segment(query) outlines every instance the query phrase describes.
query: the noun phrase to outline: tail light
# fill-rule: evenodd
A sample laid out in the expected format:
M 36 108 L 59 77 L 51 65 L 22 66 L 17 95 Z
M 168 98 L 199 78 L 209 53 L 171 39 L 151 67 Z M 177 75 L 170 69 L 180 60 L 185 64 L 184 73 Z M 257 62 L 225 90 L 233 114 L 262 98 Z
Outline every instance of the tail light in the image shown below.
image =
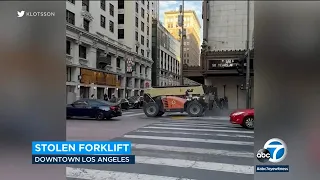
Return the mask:
M 114 111 L 116 110 L 116 107 L 112 106 L 109 108 Z

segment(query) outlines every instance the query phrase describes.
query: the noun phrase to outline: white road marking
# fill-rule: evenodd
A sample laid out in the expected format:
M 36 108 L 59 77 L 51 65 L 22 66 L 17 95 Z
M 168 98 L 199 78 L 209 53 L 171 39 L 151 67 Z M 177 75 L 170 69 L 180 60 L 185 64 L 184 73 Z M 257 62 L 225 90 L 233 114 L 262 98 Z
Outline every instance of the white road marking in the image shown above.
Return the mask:
M 135 113 L 133 112 L 122 112 L 122 115 L 129 114 Z
M 218 134 L 202 133 L 198 133 L 184 132 L 168 131 L 164 131 L 148 130 L 137 130 L 133 132 L 155 133 L 164 134 L 177 134 L 192 135 L 209 136 L 215 136 L 228 137 L 245 138 L 254 138 L 254 136 L 241 135 L 235 134 L 236 135 L 224 134 Z
M 133 114 L 125 115 L 127 117 L 136 116 L 146 114 L 144 113 L 137 113 Z
M 145 164 L 159 165 L 168 166 L 178 167 L 187 168 L 197 169 L 215 171 L 226 172 L 244 174 L 254 174 L 254 168 L 253 166 L 241 165 L 228 164 L 224 163 L 206 162 L 200 161 L 184 160 L 178 159 L 160 158 L 141 156 L 136 156 L 136 163 Z
M 122 136 L 125 138 L 129 138 L 146 139 L 161 140 L 178 141 L 194 142 L 207 143 L 225 144 L 240 145 L 249 145 L 253 146 L 254 144 L 253 142 L 237 141 L 219 140 L 208 139 L 190 138 L 172 137 L 153 136 L 148 136 L 132 135 L 126 135 Z
M 192 180 L 192 179 L 173 177 L 162 176 L 132 173 L 118 172 L 112 171 L 98 170 L 81 168 L 77 168 L 67 167 L 66 170 L 66 177 L 70 178 L 74 178 L 86 180 Z
M 199 125 L 184 125 L 168 124 L 152 124 L 152 126 L 156 126 L 169 127 L 196 127 L 203 128 L 203 127 L 207 128 L 211 128 L 224 129 L 229 129 L 233 127 L 231 126 L 215 126 Z
M 156 123 L 159 124 L 168 124 L 172 125 L 170 124 L 177 125 L 191 125 L 189 126 L 196 125 L 201 125 L 206 126 L 204 125 L 210 126 L 214 126 L 218 125 L 225 126 L 232 125 L 229 123 L 210 123 L 194 122 L 188 122 L 182 121 L 184 122 L 178 121 L 173 121 L 175 122 L 169 121 L 171 122 L 166 122 Z
M 167 151 L 192 153 L 201 154 L 217 155 L 228 156 L 237 157 L 252 158 L 254 157 L 254 153 L 248 152 L 233 151 L 219 150 L 212 149 L 194 148 L 184 147 L 168 146 L 158 145 L 140 144 L 132 144 L 132 150 L 136 149 L 145 150 L 143 149 L 150 150 L 156 150 Z
M 251 131 L 244 131 L 230 130 L 208 129 L 200 129 L 184 128 L 164 127 L 157 127 L 150 126 L 146 127 L 142 127 L 142 129 L 158 129 L 173 130 L 177 130 L 194 131 L 200 131 L 217 132 L 221 132 L 238 133 L 243 133 L 252 134 L 255 132 Z

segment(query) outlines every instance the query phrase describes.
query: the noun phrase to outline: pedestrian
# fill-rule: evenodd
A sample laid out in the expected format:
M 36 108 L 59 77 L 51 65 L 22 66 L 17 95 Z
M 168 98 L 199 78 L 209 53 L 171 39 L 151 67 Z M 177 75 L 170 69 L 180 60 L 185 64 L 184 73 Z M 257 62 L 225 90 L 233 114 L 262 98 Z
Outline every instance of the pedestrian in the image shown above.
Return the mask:
M 107 101 L 109 100 L 108 96 L 105 92 L 104 96 L 104 100 Z
M 112 94 L 112 96 L 110 100 L 110 102 L 115 103 L 116 103 L 116 99 L 115 94 Z

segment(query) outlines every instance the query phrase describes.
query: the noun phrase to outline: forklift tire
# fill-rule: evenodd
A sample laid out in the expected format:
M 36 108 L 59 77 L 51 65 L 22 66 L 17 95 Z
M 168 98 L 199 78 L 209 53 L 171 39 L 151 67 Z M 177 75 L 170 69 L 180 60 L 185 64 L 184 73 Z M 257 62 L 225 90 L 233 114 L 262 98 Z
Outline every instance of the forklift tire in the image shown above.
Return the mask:
M 158 115 L 160 107 L 159 109 L 159 106 L 155 103 L 151 102 L 146 104 L 145 104 L 143 108 L 144 112 L 147 117 L 156 117 Z
M 165 113 L 163 111 L 159 111 L 157 115 L 159 117 L 160 117 Z
M 186 112 L 187 112 L 189 116 L 193 117 L 197 117 L 202 116 L 204 112 L 204 108 L 203 107 L 200 103 L 196 101 L 193 101 L 189 103 L 187 107 Z

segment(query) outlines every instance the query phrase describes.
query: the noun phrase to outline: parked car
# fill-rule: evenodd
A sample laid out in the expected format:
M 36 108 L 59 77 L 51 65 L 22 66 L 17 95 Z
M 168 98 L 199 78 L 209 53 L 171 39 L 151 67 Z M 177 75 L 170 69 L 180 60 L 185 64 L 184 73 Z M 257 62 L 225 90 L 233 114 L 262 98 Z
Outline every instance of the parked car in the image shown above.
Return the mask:
M 128 110 L 130 107 L 130 103 L 127 99 L 123 98 L 124 99 L 119 99 L 119 103 L 121 107 L 121 109 L 123 109 Z
M 67 105 L 67 118 L 69 119 L 73 117 L 83 117 L 94 118 L 98 120 L 110 119 L 114 117 L 122 116 L 122 114 L 121 107 L 117 104 L 108 102 L 103 100 L 95 99 L 80 99 L 71 104 Z
M 142 107 L 143 105 L 143 97 L 141 96 L 133 96 L 129 98 L 128 98 L 130 105 L 131 103 L 131 108 L 137 109 Z
M 254 109 L 243 109 L 245 110 L 240 110 L 234 111 L 234 112 L 230 114 L 230 122 L 233 124 L 238 124 L 248 129 L 254 129 Z

